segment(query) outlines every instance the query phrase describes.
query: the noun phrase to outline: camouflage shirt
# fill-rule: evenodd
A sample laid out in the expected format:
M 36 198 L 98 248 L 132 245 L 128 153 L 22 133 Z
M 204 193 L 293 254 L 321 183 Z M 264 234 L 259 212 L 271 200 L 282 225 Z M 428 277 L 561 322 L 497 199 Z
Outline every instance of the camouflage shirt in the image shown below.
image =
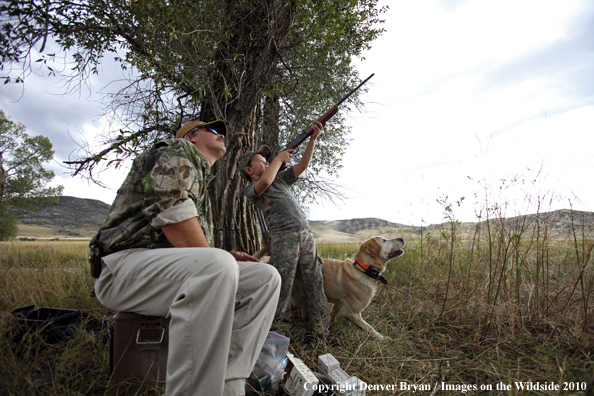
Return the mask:
M 262 210 L 265 215 L 270 227 L 270 232 L 300 231 L 309 227 L 306 216 L 300 207 L 290 187 L 297 179 L 292 166 L 290 168 L 278 173 L 274 181 L 263 194 L 256 194 L 255 189 L 255 182 L 250 183 L 245 190 L 245 195 L 248 200 Z
M 172 246 L 165 236 L 160 227 L 164 225 L 177 223 L 197 216 L 208 240 L 210 236 L 209 208 L 206 190 L 210 166 L 195 146 L 184 139 L 168 139 L 157 142 L 153 147 L 136 158 L 109 211 L 105 223 L 91 241 L 90 245 L 100 245 L 106 253 L 133 248 L 159 248 Z

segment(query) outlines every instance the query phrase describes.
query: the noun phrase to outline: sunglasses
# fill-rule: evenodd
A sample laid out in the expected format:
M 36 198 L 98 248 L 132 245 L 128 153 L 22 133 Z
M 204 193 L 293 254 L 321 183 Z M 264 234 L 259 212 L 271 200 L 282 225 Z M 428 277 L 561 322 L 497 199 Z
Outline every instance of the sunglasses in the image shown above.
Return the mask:
M 216 135 L 220 135 L 225 136 L 225 134 L 219 132 L 213 128 L 209 126 L 201 126 L 194 128 L 186 133 L 188 134 L 192 134 L 201 129 L 206 129 Z

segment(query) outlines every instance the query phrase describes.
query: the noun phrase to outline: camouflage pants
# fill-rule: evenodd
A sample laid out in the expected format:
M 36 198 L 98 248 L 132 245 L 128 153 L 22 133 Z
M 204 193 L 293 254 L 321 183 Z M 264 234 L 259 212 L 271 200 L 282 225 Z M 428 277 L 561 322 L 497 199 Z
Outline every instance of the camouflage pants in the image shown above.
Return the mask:
M 291 295 L 296 274 L 298 270 L 303 282 L 305 307 L 307 320 L 312 331 L 317 334 L 324 334 L 328 332 L 330 321 L 328 302 L 324 292 L 323 266 L 317 255 L 317 250 L 312 232 L 309 228 L 300 231 L 280 233 L 271 233 L 271 258 L 270 263 L 278 270 L 282 281 L 279 301 L 275 316 L 275 322 L 291 323 Z

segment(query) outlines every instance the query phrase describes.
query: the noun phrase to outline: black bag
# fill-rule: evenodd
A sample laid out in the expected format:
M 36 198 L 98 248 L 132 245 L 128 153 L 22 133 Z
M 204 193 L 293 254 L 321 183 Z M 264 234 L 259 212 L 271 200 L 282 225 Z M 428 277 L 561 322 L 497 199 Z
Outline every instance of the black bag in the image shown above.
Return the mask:
M 108 327 L 107 323 L 101 322 L 86 312 L 76 310 L 53 308 L 42 308 L 36 309 L 34 304 L 14 309 L 11 314 L 18 320 L 19 328 L 14 337 L 14 342 L 20 342 L 26 333 L 37 332 L 41 335 L 46 342 L 53 344 L 73 338 L 77 330 L 84 325 L 84 330 L 89 331 L 96 331 Z

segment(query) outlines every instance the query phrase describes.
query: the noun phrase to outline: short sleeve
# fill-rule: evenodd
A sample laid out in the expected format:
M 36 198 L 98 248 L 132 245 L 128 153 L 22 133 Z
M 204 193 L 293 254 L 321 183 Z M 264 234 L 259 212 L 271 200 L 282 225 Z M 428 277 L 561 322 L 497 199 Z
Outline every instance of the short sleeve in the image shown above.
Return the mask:
M 263 194 L 257 194 L 255 191 L 255 182 L 252 182 L 245 188 L 244 193 L 247 199 L 250 203 L 255 204 L 262 195 Z
M 144 177 L 143 184 L 145 195 L 143 210 L 144 215 L 151 219 L 160 214 L 176 206 L 188 201 L 193 203 L 197 211 L 206 197 L 202 196 L 204 179 L 203 172 L 199 159 L 199 153 L 193 145 L 179 143 L 170 146 L 163 150 L 155 162 L 152 168 Z M 176 209 L 177 213 L 183 211 L 185 207 Z M 196 150 L 194 154 L 192 149 Z
M 154 217 L 151 223 L 151 226 L 156 227 L 160 227 L 164 225 L 176 224 L 194 217 L 197 217 L 198 215 L 195 204 L 190 200 L 188 199 L 176 205 L 170 207 L 162 212 L 158 213 L 156 217 Z

